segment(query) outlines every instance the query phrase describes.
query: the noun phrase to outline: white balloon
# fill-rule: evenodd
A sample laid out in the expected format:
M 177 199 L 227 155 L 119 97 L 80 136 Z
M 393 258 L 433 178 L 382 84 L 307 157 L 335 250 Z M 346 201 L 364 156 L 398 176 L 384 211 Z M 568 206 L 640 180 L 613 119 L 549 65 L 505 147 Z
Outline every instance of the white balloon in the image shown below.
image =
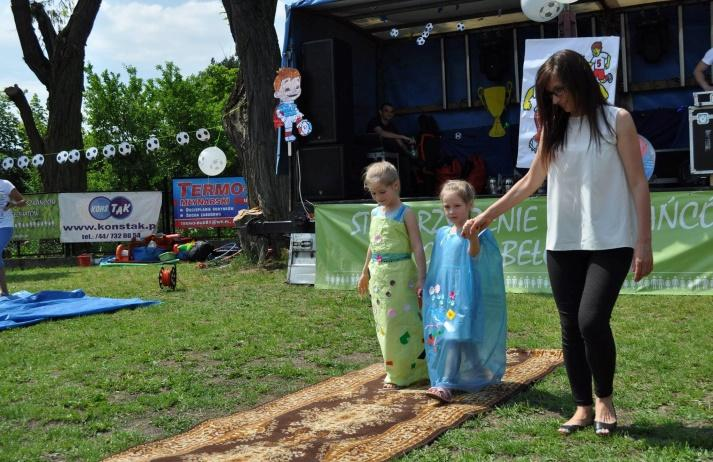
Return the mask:
M 105 158 L 110 158 L 114 156 L 116 151 L 115 147 L 111 144 L 104 146 L 104 147 L 102 151 Z
M 79 161 L 81 157 L 81 155 L 79 151 L 75 149 L 69 151 L 67 158 L 71 163 L 75 163 Z
M 94 147 L 90 147 L 85 153 L 85 155 L 86 159 L 91 160 L 97 157 L 98 153 L 98 148 Z
M 2 166 L 4 170 L 8 170 L 12 168 L 14 165 L 14 159 L 9 157 L 5 157 L 2 162 Z
M 179 132 L 176 136 L 176 140 L 179 145 L 185 145 L 189 143 L 190 139 L 190 138 L 187 132 L 183 131 Z
M 154 151 L 160 148 L 160 143 L 157 137 L 153 136 L 151 136 L 146 142 L 146 147 L 148 151 Z
M 198 166 L 203 173 L 209 176 L 214 176 L 223 172 L 227 164 L 227 159 L 224 152 L 220 148 L 213 146 L 206 148 L 200 153 L 198 160 Z
M 393 38 L 395 38 L 399 36 L 399 29 L 395 28 L 392 28 L 390 31 L 390 36 Z
M 210 135 L 209 131 L 205 128 L 199 128 L 196 132 L 196 138 L 201 141 L 207 141 L 210 139 Z
M 560 2 L 556 0 L 521 0 L 521 7 L 524 14 L 530 19 L 537 22 L 545 22 L 558 16 L 564 8 Z
M 56 159 L 57 163 L 62 164 L 66 161 L 68 160 L 69 154 L 67 151 L 62 151 L 57 154 Z

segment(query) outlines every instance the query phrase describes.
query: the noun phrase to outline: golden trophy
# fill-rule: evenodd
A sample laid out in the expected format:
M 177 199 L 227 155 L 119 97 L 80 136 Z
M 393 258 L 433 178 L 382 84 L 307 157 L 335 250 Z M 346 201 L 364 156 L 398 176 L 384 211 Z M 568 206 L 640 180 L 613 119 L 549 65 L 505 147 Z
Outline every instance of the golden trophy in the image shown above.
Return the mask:
M 495 86 L 486 88 L 480 87 L 478 90 L 478 94 L 483 105 L 489 113 L 493 116 L 494 120 L 493 125 L 489 131 L 489 137 L 502 137 L 507 134 L 500 119 L 510 98 L 512 87 L 512 83 L 508 81 L 506 86 Z

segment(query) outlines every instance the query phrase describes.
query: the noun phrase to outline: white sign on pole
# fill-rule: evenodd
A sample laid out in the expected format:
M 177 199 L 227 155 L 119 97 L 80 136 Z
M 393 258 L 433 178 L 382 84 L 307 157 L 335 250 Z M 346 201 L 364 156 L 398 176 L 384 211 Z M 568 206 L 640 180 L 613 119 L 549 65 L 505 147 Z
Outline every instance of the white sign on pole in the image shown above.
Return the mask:
M 128 241 L 134 238 L 140 239 L 155 233 L 162 202 L 161 192 L 153 191 L 143 192 L 59 193 L 60 223 L 60 241 L 64 243 L 75 242 L 105 242 Z
M 615 36 L 608 37 L 588 37 L 526 40 L 522 87 L 521 96 L 518 153 L 517 168 L 529 168 L 534 157 L 537 147 L 535 116 L 537 109 L 537 104 L 535 96 L 535 84 L 537 71 L 540 67 L 551 55 L 560 50 L 569 49 L 576 51 L 585 57 L 590 64 L 595 75 L 600 84 L 600 89 L 610 104 L 614 104 L 616 88 L 620 38 Z

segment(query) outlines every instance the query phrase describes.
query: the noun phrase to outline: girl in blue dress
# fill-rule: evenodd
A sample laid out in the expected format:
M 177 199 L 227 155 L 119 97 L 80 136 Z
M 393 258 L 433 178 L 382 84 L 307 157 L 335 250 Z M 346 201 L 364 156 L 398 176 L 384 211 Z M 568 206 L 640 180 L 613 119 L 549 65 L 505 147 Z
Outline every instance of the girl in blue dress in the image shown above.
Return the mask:
M 440 195 L 446 217 L 452 225 L 439 228 L 435 237 L 423 295 L 424 336 L 426 345 L 426 357 L 431 386 L 426 394 L 443 402 L 451 402 L 453 390 L 473 392 L 500 381 L 505 371 L 506 309 L 502 259 L 497 242 L 489 229 L 467 238 L 461 234 L 464 223 L 468 220 L 475 194 L 472 186 L 465 181 L 451 180 L 444 185 Z

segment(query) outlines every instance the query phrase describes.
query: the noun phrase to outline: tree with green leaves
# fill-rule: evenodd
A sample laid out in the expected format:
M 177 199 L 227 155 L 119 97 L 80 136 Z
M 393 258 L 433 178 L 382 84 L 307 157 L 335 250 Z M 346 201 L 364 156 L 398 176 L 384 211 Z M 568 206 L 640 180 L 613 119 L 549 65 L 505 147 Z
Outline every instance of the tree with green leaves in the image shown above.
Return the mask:
M 54 2 L 31 2 L 27 0 L 11 0 L 11 7 L 24 59 L 28 66 L 48 91 L 47 109 L 48 113 L 46 134 L 43 136 L 37 126 L 32 109 L 23 91 L 16 85 L 5 88 L 5 92 L 18 108 L 32 153 L 56 153 L 62 150 L 82 148 L 82 114 L 81 110 L 84 79 L 85 48 L 102 0 L 78 0 L 74 1 L 58 0 Z M 86 164 L 85 160 L 69 165 L 58 165 L 53 158 L 48 158 L 40 171 L 45 191 L 73 192 L 86 190 Z M 62 20 L 68 17 L 66 24 L 62 27 Z M 35 31 L 35 23 L 40 36 Z
M 169 62 L 157 67 L 160 77 L 145 80 L 138 77 L 135 67 L 126 67 L 127 78 L 112 72 L 95 73 L 91 65 L 87 66 L 87 88 L 85 94 L 85 112 L 88 130 L 85 145 L 101 148 L 107 144 L 130 143 L 134 148 L 128 157 L 116 156 L 110 159 L 99 158 L 89 163 L 88 179 L 91 190 L 134 190 L 161 189 L 167 179 L 182 177 L 203 176 L 197 165 L 198 154 L 207 146 L 216 145 L 226 152 L 228 159 L 226 174 L 239 174 L 239 162 L 229 138 L 221 136 L 222 128 L 220 124 L 221 114 L 239 70 L 219 64 L 212 64 L 195 75 L 183 76 L 177 66 Z M 196 139 L 195 132 L 199 128 L 207 128 L 211 134 L 210 142 L 202 142 Z M 150 136 L 157 136 L 161 148 L 149 152 L 144 144 Z M 185 145 L 179 145 L 175 136 L 182 131 L 187 132 L 191 140 Z
M 277 0 L 222 0 L 228 19 L 231 32 L 236 45 L 236 53 L 240 61 L 240 72 L 225 110 L 224 125 L 228 134 L 244 158 L 244 175 L 247 181 L 251 205 L 260 207 L 267 220 L 283 220 L 287 218 L 289 205 L 289 182 L 287 176 L 276 176 L 276 136 L 272 123 L 272 113 L 276 103 L 274 97 L 273 81 L 280 62 L 280 52 L 274 22 Z M 256 256 L 260 262 L 264 259 L 267 249 L 265 245 L 249 243 L 248 251 Z

